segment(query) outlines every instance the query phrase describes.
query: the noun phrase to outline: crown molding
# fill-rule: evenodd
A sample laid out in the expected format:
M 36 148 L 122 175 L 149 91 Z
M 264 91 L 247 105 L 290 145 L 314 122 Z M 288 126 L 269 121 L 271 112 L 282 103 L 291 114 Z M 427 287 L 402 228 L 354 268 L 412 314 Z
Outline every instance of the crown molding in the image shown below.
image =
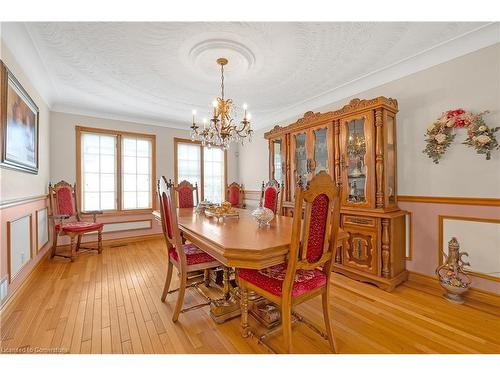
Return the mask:
M 117 114 L 113 114 L 68 106 L 56 104 L 51 108 L 51 112 L 65 114 L 73 115 L 90 117 L 94 118 L 126 122 L 159 127 L 177 129 L 187 131 L 189 131 L 188 126 L 171 120 L 161 121 L 153 120 L 149 118 Z
M 460 57 L 495 44 L 500 43 L 500 22 L 493 22 L 476 29 L 397 62 L 386 67 L 370 73 L 310 98 L 305 99 L 278 111 L 260 115 L 261 120 L 258 127 L 254 125 L 254 129 L 260 129 L 271 128 L 279 122 L 294 122 L 296 118 L 301 117 L 305 112 L 317 109 L 359 94 L 363 92 L 374 88 Z

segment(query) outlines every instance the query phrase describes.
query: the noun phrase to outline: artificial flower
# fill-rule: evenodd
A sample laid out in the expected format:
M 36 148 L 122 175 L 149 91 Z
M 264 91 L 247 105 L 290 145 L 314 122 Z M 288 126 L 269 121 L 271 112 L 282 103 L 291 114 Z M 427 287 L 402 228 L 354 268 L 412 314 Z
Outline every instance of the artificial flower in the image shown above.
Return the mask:
M 485 135 L 481 135 L 477 137 L 476 138 L 476 142 L 482 145 L 484 145 L 490 142 L 491 140 L 491 138 L 489 136 Z
M 445 134 L 441 133 L 438 134 L 434 137 L 436 141 L 440 144 L 442 144 L 446 139 L 447 138 Z

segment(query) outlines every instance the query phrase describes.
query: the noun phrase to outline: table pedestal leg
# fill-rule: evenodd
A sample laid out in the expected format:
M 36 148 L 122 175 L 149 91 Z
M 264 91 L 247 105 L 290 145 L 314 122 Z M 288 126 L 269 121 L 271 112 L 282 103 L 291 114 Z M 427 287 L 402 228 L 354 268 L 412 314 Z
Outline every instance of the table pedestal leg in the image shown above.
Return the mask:
M 248 313 L 248 291 L 245 289 L 240 289 L 241 311 L 242 309 L 241 316 L 241 333 L 244 338 L 248 337 L 249 335 Z
M 230 282 L 229 271 L 228 267 L 223 267 L 223 298 L 216 300 L 212 301 L 210 308 L 210 314 L 213 320 L 217 323 L 222 323 L 241 314 L 239 301 L 236 300 L 231 294 L 231 287 Z

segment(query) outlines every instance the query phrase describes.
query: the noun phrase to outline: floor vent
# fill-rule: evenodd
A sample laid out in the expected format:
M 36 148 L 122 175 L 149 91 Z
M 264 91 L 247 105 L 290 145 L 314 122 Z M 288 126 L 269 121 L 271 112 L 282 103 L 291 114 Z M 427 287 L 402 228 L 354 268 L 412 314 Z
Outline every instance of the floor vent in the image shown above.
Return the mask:
M 117 244 L 113 244 L 108 247 L 112 248 L 121 247 L 125 247 L 128 246 L 128 243 L 115 243 Z

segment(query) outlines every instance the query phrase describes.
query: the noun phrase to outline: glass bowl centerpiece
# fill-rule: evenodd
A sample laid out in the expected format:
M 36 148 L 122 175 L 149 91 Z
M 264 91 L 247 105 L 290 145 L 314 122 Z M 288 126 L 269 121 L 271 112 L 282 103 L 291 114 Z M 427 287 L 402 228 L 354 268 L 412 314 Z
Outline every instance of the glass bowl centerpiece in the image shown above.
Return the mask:
M 258 207 L 258 208 L 254 210 L 251 214 L 256 220 L 258 222 L 259 226 L 269 226 L 270 221 L 274 218 L 274 212 L 271 210 L 267 208 L 263 207 Z

